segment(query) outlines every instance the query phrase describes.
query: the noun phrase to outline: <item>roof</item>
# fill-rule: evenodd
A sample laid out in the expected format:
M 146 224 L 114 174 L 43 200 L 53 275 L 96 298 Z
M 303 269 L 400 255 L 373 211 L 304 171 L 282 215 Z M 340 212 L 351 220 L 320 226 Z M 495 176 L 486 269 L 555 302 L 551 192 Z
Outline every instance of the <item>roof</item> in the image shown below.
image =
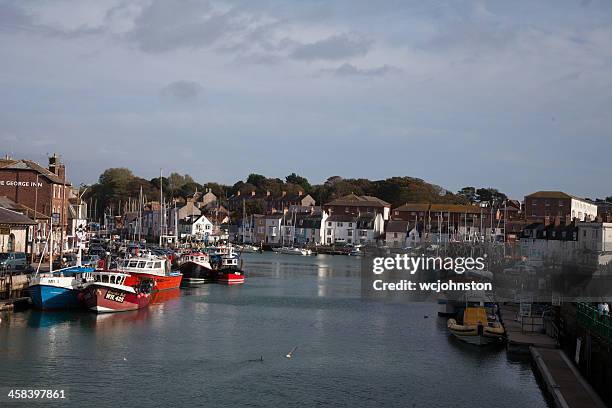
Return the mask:
M 394 209 L 394 211 L 412 211 L 417 212 L 428 211 L 429 209 L 430 204 L 426 203 L 406 203 Z
M 423 212 L 427 211 L 434 212 L 467 213 L 480 214 L 482 210 L 481 207 L 472 205 L 450 204 L 441 204 L 419 203 L 407 203 L 393 210 L 396 211 L 404 211 Z
M 52 182 L 57 184 L 61 184 L 66 183 L 67 186 L 71 184 L 67 181 L 63 180 L 55 174 L 49 170 L 41 166 L 37 163 L 29 160 L 14 160 L 10 159 L 8 160 L 4 159 L 0 161 L 0 169 L 19 170 L 32 170 L 37 172 L 42 175 L 48 179 Z
M 352 193 L 334 200 L 324 205 L 329 206 L 354 206 L 377 207 L 390 207 L 391 205 L 385 201 L 375 197 L 363 195 L 364 196 L 358 196 Z
M 0 208 L 0 225 L 36 225 L 36 222 L 24 215 L 15 211 L 8 209 L 4 208 Z
M 483 211 L 481 207 L 472 205 L 448 204 L 431 204 L 430 211 L 435 212 L 441 212 L 462 213 L 466 213 L 479 214 Z
M 538 191 L 533 193 L 526 196 L 526 197 L 533 198 L 555 198 L 570 199 L 570 198 L 581 199 L 579 198 L 574 196 L 560 191 Z
M 406 233 L 408 230 L 410 225 L 409 221 L 395 220 L 389 220 L 385 229 L 386 232 L 397 232 Z
M 326 221 L 329 222 L 355 222 L 357 221 L 357 217 L 349 214 L 339 214 L 337 215 L 332 215 L 328 217 Z

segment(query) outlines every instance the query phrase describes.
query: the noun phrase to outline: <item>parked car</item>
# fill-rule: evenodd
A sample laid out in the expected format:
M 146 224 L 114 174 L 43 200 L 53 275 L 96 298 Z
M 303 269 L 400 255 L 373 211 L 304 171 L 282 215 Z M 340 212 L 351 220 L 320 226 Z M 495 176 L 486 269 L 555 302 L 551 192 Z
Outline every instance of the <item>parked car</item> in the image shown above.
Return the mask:
M 25 270 L 28 266 L 28 262 L 27 255 L 23 252 L 8 252 L 6 253 L 0 253 L 0 269 L 5 270 Z

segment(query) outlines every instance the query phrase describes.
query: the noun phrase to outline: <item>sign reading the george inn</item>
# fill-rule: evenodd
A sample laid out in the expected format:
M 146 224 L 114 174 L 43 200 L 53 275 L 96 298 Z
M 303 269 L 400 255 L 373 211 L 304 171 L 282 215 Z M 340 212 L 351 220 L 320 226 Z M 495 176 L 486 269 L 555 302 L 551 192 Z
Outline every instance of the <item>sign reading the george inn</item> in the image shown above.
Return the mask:
M 42 182 L 21 181 L 7 180 L 0 180 L 0 186 L 19 187 L 29 187 L 34 188 L 43 186 Z

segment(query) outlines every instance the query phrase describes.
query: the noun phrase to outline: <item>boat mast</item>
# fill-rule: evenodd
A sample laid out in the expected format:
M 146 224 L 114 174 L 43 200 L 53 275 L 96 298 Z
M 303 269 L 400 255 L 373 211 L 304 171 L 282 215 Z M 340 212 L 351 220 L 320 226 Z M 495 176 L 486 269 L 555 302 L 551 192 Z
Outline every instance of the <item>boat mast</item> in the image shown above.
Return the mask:
M 143 193 L 142 186 L 140 186 L 139 202 L 138 211 L 138 237 L 139 245 L 141 241 L 142 221 L 142 207 Z
M 245 200 L 243 197 L 243 208 L 242 233 L 242 243 L 244 246 L 245 242 L 245 229 L 246 215 L 246 211 Z
M 163 216 L 163 193 L 162 174 L 162 170 L 160 167 L 160 232 L 159 243 L 160 247 L 162 244 L 162 240 L 163 228 L 162 224 Z

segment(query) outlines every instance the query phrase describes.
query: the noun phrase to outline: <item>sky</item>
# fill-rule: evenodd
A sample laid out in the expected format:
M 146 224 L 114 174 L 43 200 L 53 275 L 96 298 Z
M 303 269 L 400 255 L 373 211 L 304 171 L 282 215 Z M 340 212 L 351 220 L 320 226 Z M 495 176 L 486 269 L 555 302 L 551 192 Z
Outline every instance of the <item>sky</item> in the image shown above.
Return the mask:
M 60 153 L 72 184 L 95 182 L 104 168 L 127 167 L 143 178 L 157 177 L 159 171 L 187 173 L 201 183 L 212 181 L 232 184 L 252 173 L 281 178 L 295 171 L 317 184 L 332 176 L 381 179 L 393 176 L 414 176 L 455 191 L 464 186 L 493 187 L 517 198 L 537 190 L 562 190 L 585 198 L 612 196 L 612 1 L 404 1 L 324 0 L 300 1 L 86 0 L 70 1 L 0 0 L 0 154 L 46 162 L 47 153 Z

